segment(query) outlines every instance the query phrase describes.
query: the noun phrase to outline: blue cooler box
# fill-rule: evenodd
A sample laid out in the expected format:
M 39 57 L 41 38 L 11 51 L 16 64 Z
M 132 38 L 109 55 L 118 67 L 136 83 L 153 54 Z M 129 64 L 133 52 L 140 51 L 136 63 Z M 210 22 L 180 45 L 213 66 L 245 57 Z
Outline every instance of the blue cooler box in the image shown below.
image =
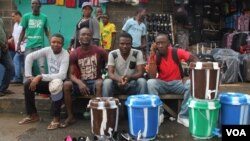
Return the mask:
M 141 94 L 139 95 L 132 95 L 128 97 L 125 103 L 128 109 L 129 129 L 131 135 L 137 138 L 140 134 L 142 139 L 150 140 L 155 138 L 158 133 L 159 123 L 159 119 L 160 111 L 162 103 L 158 95 L 151 95 Z
M 226 92 L 228 93 L 221 93 L 219 96 L 220 101 L 221 105 L 221 116 L 220 121 L 222 125 L 247 125 L 249 121 L 249 104 L 247 101 L 247 94 L 231 92 Z

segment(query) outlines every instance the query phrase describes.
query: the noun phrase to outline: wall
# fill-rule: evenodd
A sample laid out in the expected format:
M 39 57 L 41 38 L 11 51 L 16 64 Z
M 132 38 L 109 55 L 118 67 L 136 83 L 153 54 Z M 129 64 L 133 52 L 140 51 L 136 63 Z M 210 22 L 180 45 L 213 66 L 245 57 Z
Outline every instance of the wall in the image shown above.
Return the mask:
M 41 10 L 41 12 L 45 13 L 48 17 L 52 33 L 60 32 L 61 33 L 65 36 L 65 46 L 63 47 L 67 48 L 71 37 L 72 37 L 75 27 L 76 22 L 80 19 L 82 13 L 80 8 L 66 8 L 65 6 L 47 5 L 42 5 Z M 122 26 L 124 22 L 124 18 L 134 16 L 137 8 L 136 6 L 132 6 L 124 3 L 117 3 L 109 2 L 107 5 L 107 12 L 109 13 L 110 17 L 110 21 L 115 23 L 118 32 L 121 31 Z M 173 4 L 173 0 L 149 0 L 149 3 L 144 5 L 148 10 L 146 11 L 149 13 L 167 12 L 172 11 Z M 15 0 L 16 5 L 18 10 L 19 10 L 23 13 L 30 12 L 31 10 L 30 0 Z M 47 40 L 46 43 L 48 44 Z

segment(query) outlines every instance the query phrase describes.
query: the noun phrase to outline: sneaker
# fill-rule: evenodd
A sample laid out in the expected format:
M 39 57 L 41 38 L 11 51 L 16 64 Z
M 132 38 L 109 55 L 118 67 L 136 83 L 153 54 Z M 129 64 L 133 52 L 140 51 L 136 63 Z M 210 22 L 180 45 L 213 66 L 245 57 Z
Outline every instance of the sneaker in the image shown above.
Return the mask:
M 164 114 L 162 114 L 164 113 L 160 114 L 159 119 L 159 127 L 164 121 Z
M 177 122 L 185 126 L 185 127 L 189 127 L 189 119 L 185 118 L 181 118 L 178 116 Z

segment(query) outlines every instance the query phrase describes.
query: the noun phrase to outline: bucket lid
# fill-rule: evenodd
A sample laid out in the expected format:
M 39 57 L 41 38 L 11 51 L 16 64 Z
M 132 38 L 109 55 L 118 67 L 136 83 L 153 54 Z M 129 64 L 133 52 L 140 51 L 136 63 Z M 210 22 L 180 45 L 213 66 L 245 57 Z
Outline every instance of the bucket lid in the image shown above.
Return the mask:
M 190 108 L 199 109 L 212 109 L 210 110 L 214 109 L 217 109 L 221 107 L 221 105 L 219 101 L 219 100 L 208 101 L 206 100 L 199 100 L 193 99 L 189 101 L 189 106 Z
M 90 99 L 87 107 L 89 108 L 96 109 L 113 109 L 118 108 L 118 105 L 120 105 L 119 99 L 112 97 L 96 97 L 91 99 Z
M 225 93 L 220 93 L 219 96 L 220 102 L 225 104 L 238 105 L 247 104 L 247 94 L 242 93 L 230 92 L 223 92 Z
M 160 105 L 162 105 L 162 101 L 161 101 L 159 96 L 155 95 L 144 94 L 140 94 L 138 95 L 132 95 L 128 97 L 125 103 L 126 106 L 131 107 L 138 107 L 142 108 L 149 107 L 156 107 Z
M 190 69 L 201 70 L 208 69 L 217 70 L 221 69 L 219 67 L 219 63 L 217 62 L 191 62 L 190 65 Z

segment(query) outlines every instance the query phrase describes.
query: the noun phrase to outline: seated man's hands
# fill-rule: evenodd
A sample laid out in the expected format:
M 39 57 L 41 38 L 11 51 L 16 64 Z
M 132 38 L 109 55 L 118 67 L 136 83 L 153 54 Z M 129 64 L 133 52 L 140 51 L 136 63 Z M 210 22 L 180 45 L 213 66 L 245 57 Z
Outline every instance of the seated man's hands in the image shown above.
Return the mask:
M 86 85 L 86 83 L 85 85 L 82 81 L 82 83 L 78 84 L 79 89 L 82 95 L 90 95 L 90 91 L 88 87 Z

